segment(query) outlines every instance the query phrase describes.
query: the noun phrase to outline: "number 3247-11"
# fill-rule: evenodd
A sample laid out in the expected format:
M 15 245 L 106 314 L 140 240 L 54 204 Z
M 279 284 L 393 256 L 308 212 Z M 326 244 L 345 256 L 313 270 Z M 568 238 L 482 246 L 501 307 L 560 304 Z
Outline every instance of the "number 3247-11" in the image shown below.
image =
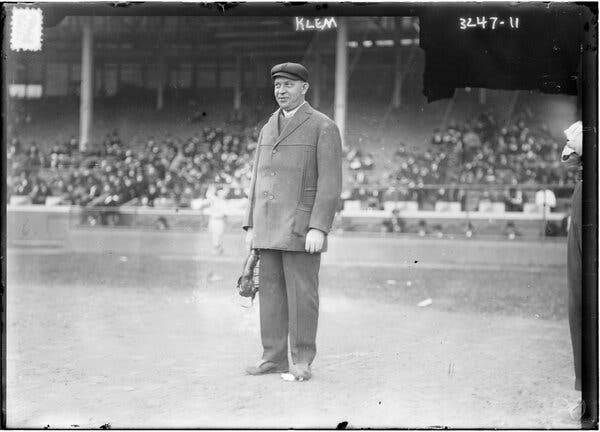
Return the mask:
M 459 18 L 460 29 L 465 30 L 469 28 L 474 28 L 479 27 L 483 29 L 488 28 L 488 23 L 491 30 L 495 30 L 496 28 L 503 27 L 507 25 L 511 28 L 519 28 L 519 18 L 511 17 L 507 20 L 503 20 L 496 17 L 487 17 L 489 18 L 483 17 L 476 17 L 474 22 L 472 18 Z

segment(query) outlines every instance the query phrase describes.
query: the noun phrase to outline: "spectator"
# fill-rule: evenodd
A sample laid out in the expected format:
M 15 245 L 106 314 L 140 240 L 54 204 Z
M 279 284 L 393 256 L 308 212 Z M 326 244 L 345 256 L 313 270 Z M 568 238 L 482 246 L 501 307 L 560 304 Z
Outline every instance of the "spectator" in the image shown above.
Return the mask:
M 192 198 L 203 198 L 209 183 L 230 185 L 229 197 L 242 197 L 251 176 L 252 153 L 256 150 L 257 129 L 248 129 L 237 133 L 207 126 L 184 141 L 174 136 L 161 140 L 151 137 L 138 149 L 123 141 L 115 129 L 105 136 L 97 157 L 78 153 L 76 137 L 72 136 L 64 143 L 53 145 L 47 153 L 41 152 L 35 142 L 25 149 L 17 137 L 11 139 L 7 154 L 8 182 L 8 195 L 34 193 L 36 202 L 41 202 L 45 194 L 63 196 L 67 202 L 87 206 L 111 189 L 121 203 L 144 197 L 147 205 L 152 206 L 157 198 L 173 199 L 177 205 L 188 205 Z M 422 152 L 413 151 L 406 143 L 399 142 L 393 156 L 379 175 L 373 155 L 351 146 L 345 153 L 345 163 L 353 182 L 349 186 L 353 199 L 362 200 L 365 208 L 378 208 L 394 194 L 394 200 L 420 202 L 422 208 L 432 208 L 437 200 L 466 201 L 466 188 L 432 188 L 425 185 L 456 184 L 504 184 L 507 188 L 490 194 L 490 200 L 505 202 L 508 210 L 520 210 L 527 197 L 525 192 L 517 188 L 516 184 L 571 184 L 576 176 L 558 164 L 561 145 L 548 132 L 547 127 L 534 119 L 531 113 L 523 113 L 512 125 L 500 126 L 488 112 L 472 120 L 433 130 L 430 148 Z M 44 167 L 46 183 L 38 183 L 38 172 Z M 384 190 L 391 187 L 395 188 L 393 193 Z M 363 136 L 357 142 L 362 145 Z
M 398 209 L 392 209 L 392 215 L 389 219 L 385 219 L 382 224 L 382 231 L 389 233 L 400 233 L 405 232 L 406 222 L 402 219 L 401 219 L 399 215 L 400 213 Z

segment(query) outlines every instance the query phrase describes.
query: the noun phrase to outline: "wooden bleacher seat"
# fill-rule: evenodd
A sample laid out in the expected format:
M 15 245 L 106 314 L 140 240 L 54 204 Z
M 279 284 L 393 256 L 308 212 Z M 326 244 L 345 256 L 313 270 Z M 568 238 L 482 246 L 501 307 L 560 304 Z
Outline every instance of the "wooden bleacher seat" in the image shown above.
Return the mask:
M 177 206 L 174 199 L 170 198 L 156 198 L 154 201 L 154 207 L 159 208 L 170 208 L 177 207 Z
M 539 206 L 535 203 L 525 203 L 523 206 L 523 213 L 543 213 L 542 206 Z
M 9 205 L 30 205 L 33 203 L 32 202 L 31 198 L 27 195 L 14 195 L 10 197 Z
M 203 207 L 204 201 L 203 199 L 199 198 L 195 199 L 192 199 L 190 202 L 190 208 L 193 210 L 199 210 Z
M 461 210 L 461 203 L 459 202 L 437 201 L 435 204 L 435 211 L 438 212 L 460 212 Z
M 497 213 L 503 213 L 506 211 L 506 207 L 505 203 L 501 202 L 493 202 L 492 205 L 492 212 Z
M 348 200 L 344 202 L 344 210 L 353 211 L 361 210 L 361 201 L 359 200 Z
M 384 210 L 390 212 L 395 209 L 397 209 L 400 211 L 407 211 L 411 212 L 418 211 L 418 203 L 414 201 L 384 201 Z
M 45 205 L 48 206 L 53 206 L 62 204 L 63 200 L 63 197 L 61 196 L 47 196 L 45 200 Z
M 487 200 L 482 200 L 478 203 L 477 207 L 477 211 L 480 212 L 488 213 L 493 211 L 492 204 L 493 204 L 491 201 Z

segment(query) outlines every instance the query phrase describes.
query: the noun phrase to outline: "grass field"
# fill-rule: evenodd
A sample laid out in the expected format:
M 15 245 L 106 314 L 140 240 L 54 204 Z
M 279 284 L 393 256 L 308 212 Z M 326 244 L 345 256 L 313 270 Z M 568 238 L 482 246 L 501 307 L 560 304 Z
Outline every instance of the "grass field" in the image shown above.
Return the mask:
M 579 427 L 567 413 L 574 400 L 572 362 L 566 315 L 565 266 L 547 265 L 551 258 L 538 258 L 538 265 L 487 266 L 482 263 L 463 265 L 427 260 L 424 267 L 397 264 L 396 256 L 350 264 L 333 245 L 332 258 L 323 261 L 320 279 L 321 311 L 313 380 L 305 383 L 287 383 L 277 376 L 247 377 L 242 370 L 261 356 L 257 306 L 242 309 L 233 289 L 241 264 L 238 251 L 219 258 L 189 252 L 193 239 L 166 234 L 157 249 L 157 237 L 135 234 L 87 232 L 89 251 L 78 250 L 76 240 L 65 250 L 10 249 L 8 254 L 7 329 L 7 426 L 16 427 L 146 427 L 333 427 L 346 420 L 350 427 L 493 427 L 516 428 Z M 388 247 L 383 239 L 360 239 L 371 251 Z M 528 245 L 497 245 L 498 249 L 507 247 L 527 253 Z M 432 305 L 418 308 L 417 303 L 431 297 Z M 485 255 L 485 244 L 469 246 Z M 335 239 L 340 249 L 353 240 Z M 102 240 L 111 247 L 98 246 Z

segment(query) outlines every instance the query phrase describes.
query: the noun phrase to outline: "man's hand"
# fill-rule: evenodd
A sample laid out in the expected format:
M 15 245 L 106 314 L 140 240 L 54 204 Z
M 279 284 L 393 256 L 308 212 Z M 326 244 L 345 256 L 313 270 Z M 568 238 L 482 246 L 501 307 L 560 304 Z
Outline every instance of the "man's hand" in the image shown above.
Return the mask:
M 246 243 L 246 251 L 249 252 L 252 247 L 253 237 L 253 230 L 252 228 L 248 228 L 246 232 L 245 245 Z
M 318 253 L 322 250 L 325 238 L 325 233 L 317 229 L 310 229 L 306 236 L 305 248 L 306 252 L 313 253 Z

